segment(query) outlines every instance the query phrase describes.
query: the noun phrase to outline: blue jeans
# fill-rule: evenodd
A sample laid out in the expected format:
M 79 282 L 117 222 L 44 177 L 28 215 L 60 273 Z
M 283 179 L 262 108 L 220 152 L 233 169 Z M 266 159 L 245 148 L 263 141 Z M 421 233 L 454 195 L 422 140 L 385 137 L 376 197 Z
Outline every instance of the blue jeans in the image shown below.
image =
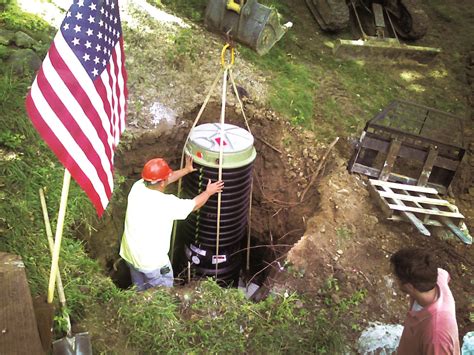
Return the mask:
M 173 287 L 173 277 L 174 279 L 173 270 L 171 264 L 168 262 L 167 264 L 160 268 L 150 271 L 146 271 L 138 269 L 128 263 L 127 264 L 129 267 L 133 284 L 137 286 L 137 291 L 143 291 L 150 288 L 158 286 Z M 167 272 L 166 267 L 170 270 Z M 162 272 L 166 272 L 163 275 Z

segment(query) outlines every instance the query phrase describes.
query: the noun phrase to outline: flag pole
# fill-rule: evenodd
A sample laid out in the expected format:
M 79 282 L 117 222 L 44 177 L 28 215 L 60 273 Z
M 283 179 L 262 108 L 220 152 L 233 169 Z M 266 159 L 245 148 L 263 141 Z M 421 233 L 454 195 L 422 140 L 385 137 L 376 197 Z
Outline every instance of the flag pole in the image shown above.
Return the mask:
M 58 218 L 55 235 L 54 247 L 53 251 L 51 269 L 49 281 L 48 294 L 47 302 L 52 303 L 54 297 L 54 293 L 56 277 L 58 270 L 59 255 L 60 251 L 62 237 L 66 210 L 71 176 L 68 170 L 65 168 L 63 180 L 63 184 L 62 188 Z

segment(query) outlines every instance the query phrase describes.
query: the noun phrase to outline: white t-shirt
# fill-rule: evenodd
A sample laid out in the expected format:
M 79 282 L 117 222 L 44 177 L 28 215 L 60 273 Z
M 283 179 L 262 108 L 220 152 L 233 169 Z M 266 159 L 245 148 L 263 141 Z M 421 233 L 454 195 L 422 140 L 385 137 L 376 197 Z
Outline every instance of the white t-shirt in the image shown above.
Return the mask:
M 120 249 L 120 256 L 136 268 L 145 271 L 152 271 L 165 265 L 169 262 L 168 254 L 170 246 L 170 239 L 174 220 L 185 219 L 195 206 L 195 201 L 190 199 L 180 199 L 173 195 L 160 192 L 146 187 L 142 178 L 133 185 L 128 197 L 128 202 L 125 221 L 125 226 Z

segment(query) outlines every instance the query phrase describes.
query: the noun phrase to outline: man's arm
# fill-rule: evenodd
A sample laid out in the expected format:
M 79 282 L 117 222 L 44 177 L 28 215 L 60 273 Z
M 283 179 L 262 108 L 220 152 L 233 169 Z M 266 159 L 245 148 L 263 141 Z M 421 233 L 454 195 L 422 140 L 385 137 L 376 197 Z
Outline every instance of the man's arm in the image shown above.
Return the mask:
M 193 166 L 193 161 L 192 157 L 188 156 L 186 156 L 186 163 L 184 168 L 176 171 L 173 171 L 167 180 L 168 184 L 170 184 L 178 180 L 182 177 L 196 170 Z
M 218 181 L 212 184 L 210 179 L 209 181 L 205 191 L 198 195 L 193 199 L 195 202 L 195 206 L 193 210 L 194 211 L 200 208 L 207 202 L 210 197 L 216 193 L 222 192 L 223 186 L 224 186 L 224 182 L 222 181 Z

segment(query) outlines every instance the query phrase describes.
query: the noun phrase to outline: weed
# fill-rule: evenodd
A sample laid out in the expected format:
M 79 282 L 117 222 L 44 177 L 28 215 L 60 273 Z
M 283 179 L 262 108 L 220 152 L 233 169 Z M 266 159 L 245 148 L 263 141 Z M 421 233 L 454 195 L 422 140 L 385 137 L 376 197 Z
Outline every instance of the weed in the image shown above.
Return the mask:
M 60 334 L 64 334 L 67 333 L 69 325 L 68 318 L 69 320 L 69 312 L 66 308 L 62 308 L 59 313 L 54 316 L 54 320 L 55 332 Z
M 168 9 L 190 19 L 195 22 L 202 22 L 205 8 L 207 4 L 207 0 L 162 0 L 158 1 Z
M 344 241 L 351 239 L 352 234 L 351 230 L 346 227 L 347 226 L 344 226 L 336 228 L 336 234 L 338 238 Z
M 9 131 L 2 131 L 4 132 L 0 132 L 0 145 L 13 150 L 19 148 L 25 139 L 25 135 L 13 133 Z
M 184 28 L 186 29 L 180 29 L 176 35 L 172 39 L 173 45 L 168 50 L 166 54 L 166 58 L 169 63 L 175 67 L 182 68 L 187 60 L 195 61 L 198 51 L 198 46 L 194 38 L 192 30 Z

